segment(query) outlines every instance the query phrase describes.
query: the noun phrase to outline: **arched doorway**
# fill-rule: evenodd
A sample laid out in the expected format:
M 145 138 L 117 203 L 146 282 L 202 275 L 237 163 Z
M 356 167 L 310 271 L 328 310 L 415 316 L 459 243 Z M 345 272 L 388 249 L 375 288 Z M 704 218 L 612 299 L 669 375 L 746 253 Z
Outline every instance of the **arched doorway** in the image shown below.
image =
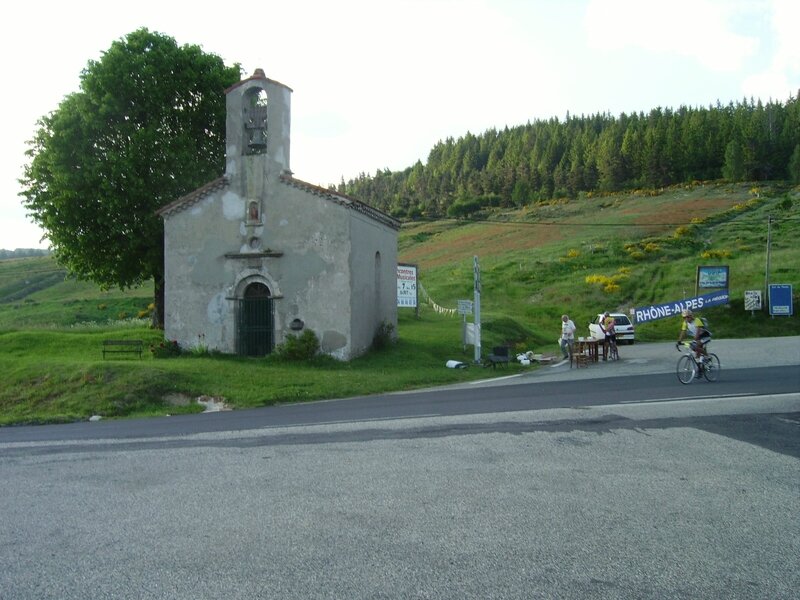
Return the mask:
M 237 301 L 237 354 L 244 356 L 264 356 L 272 352 L 274 345 L 274 315 L 273 300 L 266 285 L 257 281 L 248 285 L 245 289 L 242 298 Z

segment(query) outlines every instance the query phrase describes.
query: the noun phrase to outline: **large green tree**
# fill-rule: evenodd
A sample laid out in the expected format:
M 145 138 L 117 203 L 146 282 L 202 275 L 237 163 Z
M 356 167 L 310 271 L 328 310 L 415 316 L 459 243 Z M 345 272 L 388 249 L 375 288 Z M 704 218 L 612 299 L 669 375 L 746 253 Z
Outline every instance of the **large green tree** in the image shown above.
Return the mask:
M 154 325 L 163 325 L 163 223 L 154 211 L 218 176 L 224 169 L 225 137 L 225 89 L 240 79 L 239 64 L 227 68 L 221 58 L 193 45 L 179 46 L 173 38 L 141 28 L 114 42 L 98 61 L 90 61 L 80 75 L 80 91 L 65 97 L 56 110 L 39 120 L 28 154 L 29 160 L 21 180 L 23 201 L 31 216 L 44 230 L 57 260 L 77 276 L 97 282 L 100 286 L 128 288 L 152 279 L 155 284 Z

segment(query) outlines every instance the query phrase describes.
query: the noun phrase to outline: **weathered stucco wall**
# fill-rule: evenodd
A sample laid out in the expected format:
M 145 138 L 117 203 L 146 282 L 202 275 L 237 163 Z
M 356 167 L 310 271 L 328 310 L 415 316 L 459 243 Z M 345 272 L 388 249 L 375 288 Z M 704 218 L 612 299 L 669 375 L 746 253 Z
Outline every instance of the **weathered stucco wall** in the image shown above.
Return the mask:
M 354 354 L 358 355 L 369 349 L 378 328 L 383 322 L 390 324 L 396 329 L 397 324 L 396 279 L 397 247 L 396 232 L 387 226 L 370 219 L 355 211 L 350 211 L 351 225 L 351 249 L 350 264 L 352 297 L 351 302 L 352 308 L 350 328 L 352 332 L 352 343 Z
M 298 318 L 319 337 L 323 350 L 339 358 L 349 358 L 351 354 L 349 328 L 350 316 L 350 276 L 348 258 L 351 252 L 348 210 L 325 199 L 279 182 L 265 211 L 266 228 L 264 237 L 266 245 L 285 254 L 275 261 L 275 278 L 280 282 L 284 298 L 276 303 L 276 313 L 287 326 L 293 319 Z
M 201 333 L 209 347 L 226 352 L 235 351 L 234 306 L 232 299 L 239 295 L 244 281 L 263 281 L 275 297 L 275 326 L 277 343 L 281 340 L 293 319 L 299 318 L 320 337 L 324 351 L 340 358 L 349 358 L 352 353 L 350 338 L 350 226 L 348 210 L 327 200 L 281 183 L 274 183 L 265 195 L 258 231 L 263 249 L 283 256 L 263 256 L 250 250 L 242 231 L 247 200 L 230 188 L 202 200 L 187 210 L 172 215 L 165 223 L 166 285 L 166 335 L 184 345 L 195 346 Z
M 226 300 L 226 290 L 232 279 L 231 269 L 224 257 L 225 253 L 238 249 L 240 217 L 233 220 L 232 198 L 228 190 L 205 198 L 187 210 L 175 214 L 165 220 L 165 337 L 178 341 L 184 347 L 196 346 L 202 341 L 210 347 L 226 352 L 234 352 L 232 339 L 233 329 L 230 302 Z

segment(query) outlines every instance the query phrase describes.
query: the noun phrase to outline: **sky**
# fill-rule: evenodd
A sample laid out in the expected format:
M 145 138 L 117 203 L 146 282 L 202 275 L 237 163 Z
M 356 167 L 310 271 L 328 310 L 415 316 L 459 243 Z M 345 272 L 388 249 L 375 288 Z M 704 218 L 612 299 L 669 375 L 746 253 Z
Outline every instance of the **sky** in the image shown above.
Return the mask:
M 784 102 L 798 95 L 800 84 L 800 3 L 796 0 L 335 0 L 239 0 L 235 3 L 139 0 L 135 3 L 27 0 L 6 5 L 0 57 L 5 84 L 0 99 L 0 248 L 48 248 L 44 234 L 27 216 L 19 194 L 28 140 L 33 139 L 38 119 L 57 109 L 64 97 L 79 90 L 80 74 L 90 60 L 99 60 L 112 43 L 141 27 L 173 37 L 180 44 L 192 44 L 221 57 L 228 64 L 241 63 L 246 79 L 256 68 L 292 89 L 291 166 L 296 178 L 322 186 L 385 169 L 400 170 L 423 161 L 437 141 L 553 118 L 608 113 L 615 116 L 657 108 L 699 107 L 751 99 Z M 222 173 L 209 173 L 209 181 Z

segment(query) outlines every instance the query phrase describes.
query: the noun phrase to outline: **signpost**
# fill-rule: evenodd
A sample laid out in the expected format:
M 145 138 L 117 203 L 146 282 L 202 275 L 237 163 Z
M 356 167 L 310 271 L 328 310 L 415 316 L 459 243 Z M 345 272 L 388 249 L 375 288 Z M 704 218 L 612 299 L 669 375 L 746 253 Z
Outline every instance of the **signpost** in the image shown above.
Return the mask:
M 754 311 L 762 309 L 762 297 L 761 290 L 744 290 L 744 310 L 751 310 L 751 317 Z
M 457 300 L 458 308 L 458 314 L 462 315 L 462 349 L 466 351 L 466 345 L 471 342 L 467 332 L 468 328 L 466 317 L 468 314 L 472 314 L 473 310 L 473 301 L 469 300 Z
M 696 277 L 696 285 L 695 294 L 699 296 L 700 290 L 719 289 L 729 289 L 729 266 L 724 266 L 697 266 Z
M 398 264 L 396 269 L 397 277 L 397 307 L 411 307 L 415 309 L 415 315 L 419 316 L 418 299 L 417 272 L 417 265 L 407 264 Z
M 481 291 L 480 270 L 478 257 L 474 255 L 474 326 L 475 330 L 474 361 L 478 365 L 481 361 L 481 340 L 480 333 L 481 329 L 480 314 L 480 297 Z
M 793 315 L 792 284 L 769 284 L 769 310 L 771 316 L 789 316 Z

